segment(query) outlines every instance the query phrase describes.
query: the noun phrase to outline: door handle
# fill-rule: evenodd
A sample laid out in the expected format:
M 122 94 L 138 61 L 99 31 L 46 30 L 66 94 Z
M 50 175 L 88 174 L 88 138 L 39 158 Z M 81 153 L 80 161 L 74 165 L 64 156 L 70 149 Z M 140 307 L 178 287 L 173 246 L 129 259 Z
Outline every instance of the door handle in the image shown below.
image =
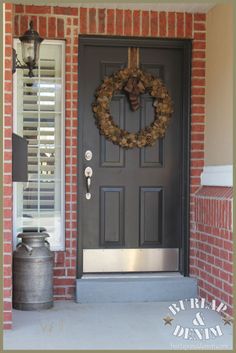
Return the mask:
M 91 186 L 91 179 L 93 172 L 91 167 L 86 167 L 84 174 L 85 174 L 86 180 L 86 194 L 85 196 L 87 200 L 91 199 L 91 194 L 90 190 Z

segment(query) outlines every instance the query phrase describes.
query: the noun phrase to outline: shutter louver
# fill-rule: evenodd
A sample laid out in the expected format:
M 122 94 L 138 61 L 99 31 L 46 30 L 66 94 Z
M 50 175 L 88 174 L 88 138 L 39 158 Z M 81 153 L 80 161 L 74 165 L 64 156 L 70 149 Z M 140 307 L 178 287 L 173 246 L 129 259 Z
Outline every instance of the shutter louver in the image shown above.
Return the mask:
M 29 79 L 27 76 L 27 70 L 25 70 L 23 78 L 23 136 L 27 138 L 28 144 L 28 182 L 23 190 L 23 212 L 42 210 L 49 210 L 53 211 L 55 206 L 55 158 L 56 142 L 55 125 L 56 115 L 61 113 L 56 111 L 56 89 L 55 66 L 55 60 L 51 59 L 40 59 L 40 69 L 34 71 L 34 78 Z

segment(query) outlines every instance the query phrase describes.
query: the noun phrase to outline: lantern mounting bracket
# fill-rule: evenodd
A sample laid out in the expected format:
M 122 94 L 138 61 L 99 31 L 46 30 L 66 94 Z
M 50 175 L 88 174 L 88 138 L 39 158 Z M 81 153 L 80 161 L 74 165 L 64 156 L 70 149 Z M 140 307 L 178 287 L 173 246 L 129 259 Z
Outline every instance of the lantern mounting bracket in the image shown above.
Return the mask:
M 39 66 L 34 66 L 30 67 L 29 65 L 23 65 L 18 58 L 16 51 L 13 47 L 12 50 L 12 73 L 14 74 L 16 71 L 16 69 L 29 69 L 28 77 L 33 77 L 33 69 L 37 69 L 38 67 Z

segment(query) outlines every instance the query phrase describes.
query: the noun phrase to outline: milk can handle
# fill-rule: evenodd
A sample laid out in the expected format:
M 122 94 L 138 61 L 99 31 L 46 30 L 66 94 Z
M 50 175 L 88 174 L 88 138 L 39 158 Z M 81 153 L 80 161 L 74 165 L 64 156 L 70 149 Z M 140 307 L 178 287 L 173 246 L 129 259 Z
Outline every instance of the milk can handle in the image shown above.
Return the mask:
M 33 254 L 32 253 L 33 248 L 26 244 L 21 242 L 22 243 L 19 243 L 16 245 L 17 249 L 19 246 L 23 247 L 21 246 L 25 247 L 26 251 L 29 252 L 29 255 Z
M 50 244 L 45 238 L 45 242 L 48 248 L 50 248 Z

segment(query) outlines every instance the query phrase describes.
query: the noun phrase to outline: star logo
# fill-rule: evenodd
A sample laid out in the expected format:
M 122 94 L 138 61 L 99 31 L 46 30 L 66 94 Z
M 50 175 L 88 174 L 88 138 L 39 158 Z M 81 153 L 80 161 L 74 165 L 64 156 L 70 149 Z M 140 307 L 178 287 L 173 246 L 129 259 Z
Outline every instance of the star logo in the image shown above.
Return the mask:
M 166 324 L 172 325 L 172 321 L 175 320 L 169 316 L 166 317 L 162 319 L 165 321 L 164 325 L 168 325 Z

